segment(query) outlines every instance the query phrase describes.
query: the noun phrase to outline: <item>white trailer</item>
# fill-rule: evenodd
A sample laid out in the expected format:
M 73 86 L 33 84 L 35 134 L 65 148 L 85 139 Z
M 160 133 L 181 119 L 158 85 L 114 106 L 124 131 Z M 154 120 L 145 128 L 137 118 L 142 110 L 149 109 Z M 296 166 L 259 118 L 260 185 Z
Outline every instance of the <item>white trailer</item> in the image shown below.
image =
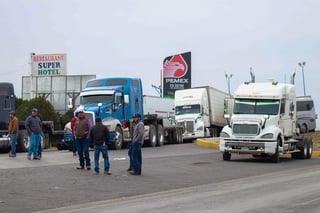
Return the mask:
M 283 154 L 291 154 L 292 158 L 298 158 L 302 159 L 311 158 L 313 148 L 312 139 L 307 137 L 303 137 L 299 136 L 296 126 L 296 97 L 295 86 L 291 84 L 282 84 L 273 81 L 265 83 L 244 83 L 239 86 L 234 95 L 234 110 L 230 121 L 228 115 L 224 116 L 228 119 L 228 125 L 224 127 L 220 135 L 220 150 L 223 155 L 223 159 L 227 161 L 231 159 L 231 154 L 250 154 L 256 157 L 268 157 L 274 162 L 279 162 L 280 158 Z
M 224 112 L 224 99 L 230 96 L 226 93 L 209 86 L 203 86 L 201 87 L 196 87 L 188 89 L 178 90 L 175 93 L 175 119 L 180 125 L 184 127 L 183 139 L 192 139 L 210 136 L 218 136 L 223 126 L 227 124 L 226 120 L 223 118 Z
M 174 99 L 168 98 L 163 98 L 155 96 L 143 95 L 144 111 L 145 135 L 145 139 L 150 146 L 162 145 L 165 143 L 183 143 L 182 132 L 183 127 L 177 126 L 173 118 L 174 116 Z

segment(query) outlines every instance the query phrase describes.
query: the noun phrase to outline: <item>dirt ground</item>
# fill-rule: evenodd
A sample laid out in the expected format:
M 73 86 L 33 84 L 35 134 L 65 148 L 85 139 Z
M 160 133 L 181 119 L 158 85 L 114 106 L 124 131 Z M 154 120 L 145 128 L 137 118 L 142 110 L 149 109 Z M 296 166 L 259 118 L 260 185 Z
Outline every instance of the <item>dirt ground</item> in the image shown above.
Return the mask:
M 311 137 L 313 141 L 313 147 L 314 151 L 320 151 L 320 131 L 314 131 L 316 132 L 311 132 L 306 134 L 306 135 Z

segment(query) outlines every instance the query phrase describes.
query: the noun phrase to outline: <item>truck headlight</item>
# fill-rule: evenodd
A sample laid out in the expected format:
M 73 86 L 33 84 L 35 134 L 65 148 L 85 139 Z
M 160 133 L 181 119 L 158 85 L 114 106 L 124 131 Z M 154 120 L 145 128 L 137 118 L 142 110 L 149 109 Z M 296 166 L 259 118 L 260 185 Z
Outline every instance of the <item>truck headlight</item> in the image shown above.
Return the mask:
M 261 138 L 268 139 L 272 139 L 273 138 L 273 134 L 272 133 L 269 133 L 262 135 Z
M 231 137 L 230 136 L 229 134 L 225 132 L 221 132 L 220 135 L 220 137 L 227 138 Z

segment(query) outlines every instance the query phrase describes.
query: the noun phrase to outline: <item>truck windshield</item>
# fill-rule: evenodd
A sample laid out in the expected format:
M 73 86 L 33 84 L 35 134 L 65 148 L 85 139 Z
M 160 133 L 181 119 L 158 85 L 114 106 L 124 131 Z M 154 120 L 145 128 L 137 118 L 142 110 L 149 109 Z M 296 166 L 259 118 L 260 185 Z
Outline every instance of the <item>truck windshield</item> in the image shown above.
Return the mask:
M 258 99 L 235 99 L 234 108 L 234 114 L 260 114 L 273 115 L 277 115 L 279 111 L 279 108 L 280 100 L 259 99 Z
M 180 106 L 176 106 L 175 111 L 175 115 L 192 114 L 196 114 L 200 113 L 200 105 L 198 104 L 196 105 L 188 105 Z
M 100 94 L 98 95 L 93 95 L 81 96 L 80 101 L 81 105 L 91 104 L 96 103 L 112 103 L 113 101 L 113 95 L 109 94 L 111 95 L 104 94 Z

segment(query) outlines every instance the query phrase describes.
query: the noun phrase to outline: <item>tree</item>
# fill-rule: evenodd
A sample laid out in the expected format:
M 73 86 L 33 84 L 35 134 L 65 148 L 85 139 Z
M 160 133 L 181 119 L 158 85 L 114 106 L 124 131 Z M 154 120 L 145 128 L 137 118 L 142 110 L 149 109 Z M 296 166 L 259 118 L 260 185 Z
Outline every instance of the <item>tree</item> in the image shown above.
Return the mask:
M 16 99 L 16 113 L 19 119 L 19 120 L 23 121 L 24 120 L 30 115 L 33 108 L 37 108 L 43 121 L 53 121 L 56 130 L 57 129 L 61 129 L 62 126 L 60 121 L 60 117 L 59 113 L 56 112 L 52 104 L 43 97 L 36 97 L 36 98 L 29 100 L 24 100 L 17 98 Z

